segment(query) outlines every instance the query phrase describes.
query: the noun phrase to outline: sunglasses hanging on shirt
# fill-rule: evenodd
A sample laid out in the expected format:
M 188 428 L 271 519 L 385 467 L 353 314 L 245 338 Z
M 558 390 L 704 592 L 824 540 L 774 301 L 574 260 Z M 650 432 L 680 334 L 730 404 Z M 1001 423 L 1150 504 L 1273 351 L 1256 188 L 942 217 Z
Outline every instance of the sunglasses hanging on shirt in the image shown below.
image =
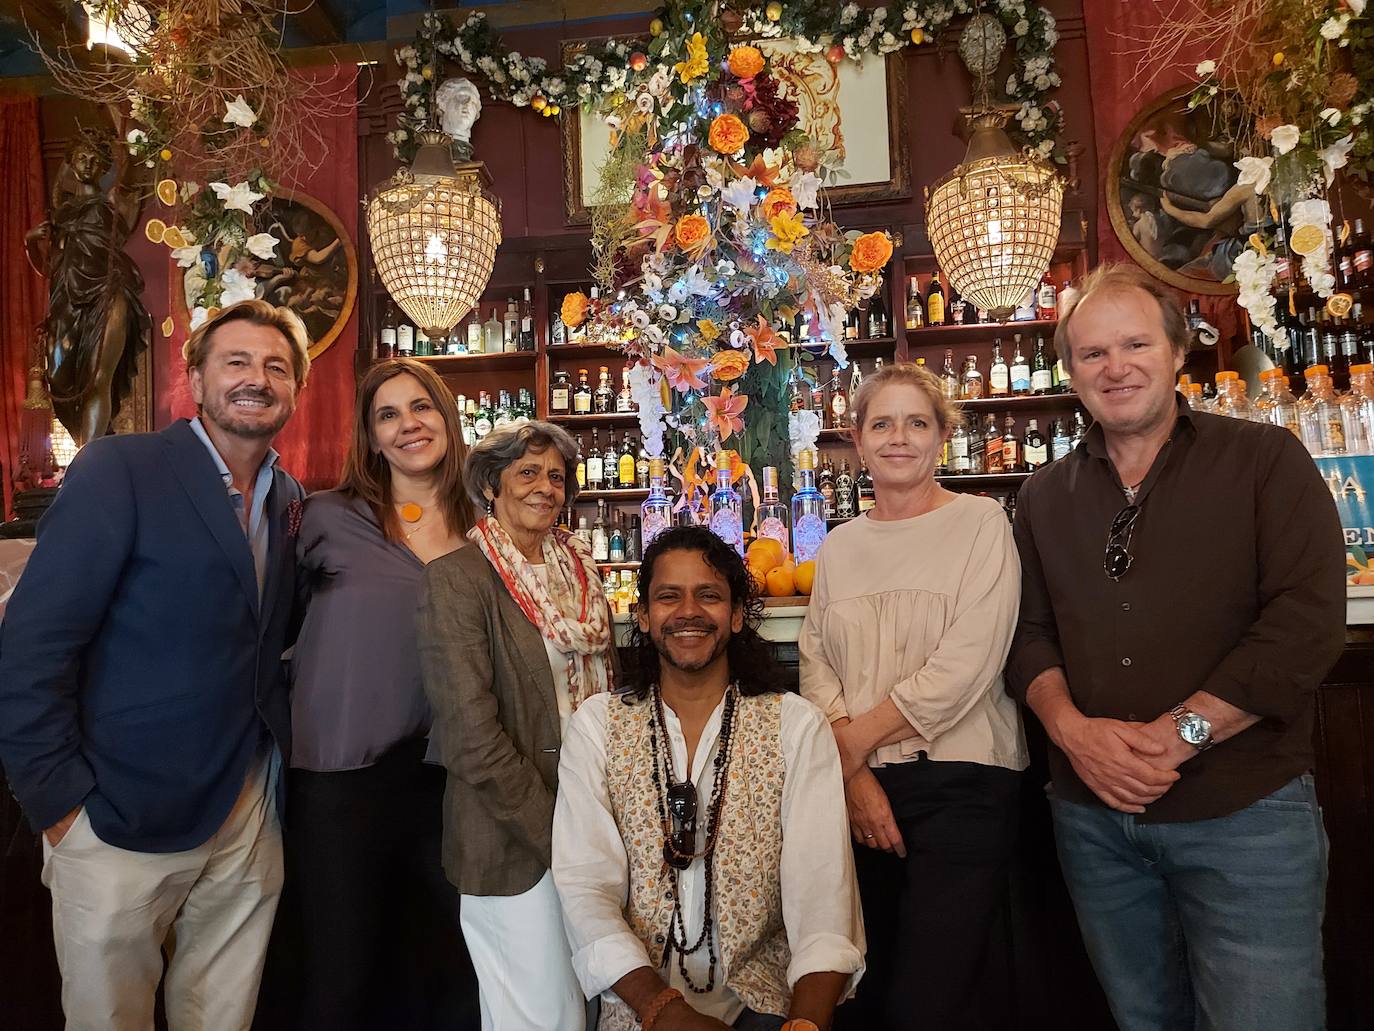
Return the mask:
M 1104 558 L 1104 572 L 1113 582 L 1119 582 L 1132 566 L 1133 558 L 1129 550 L 1133 532 L 1140 510 L 1138 505 L 1130 504 L 1117 513 L 1110 526 Z

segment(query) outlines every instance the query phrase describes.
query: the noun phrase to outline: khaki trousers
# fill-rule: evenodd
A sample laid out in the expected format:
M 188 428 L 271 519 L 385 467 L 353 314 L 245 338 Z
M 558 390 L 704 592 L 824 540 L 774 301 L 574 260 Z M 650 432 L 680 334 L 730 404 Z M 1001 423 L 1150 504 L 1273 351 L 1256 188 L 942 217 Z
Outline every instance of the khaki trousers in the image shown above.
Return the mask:
M 155 996 L 166 952 L 165 1004 L 170 1031 L 246 1031 L 252 1022 L 267 946 L 282 883 L 281 833 L 273 799 L 276 759 L 273 755 L 258 764 L 219 831 L 195 850 L 165 854 L 128 851 L 103 843 L 95 833 L 84 809 L 56 848 L 45 843 L 42 880 L 52 893 L 54 940 L 63 981 L 62 996 L 67 1031 L 152 1031 Z

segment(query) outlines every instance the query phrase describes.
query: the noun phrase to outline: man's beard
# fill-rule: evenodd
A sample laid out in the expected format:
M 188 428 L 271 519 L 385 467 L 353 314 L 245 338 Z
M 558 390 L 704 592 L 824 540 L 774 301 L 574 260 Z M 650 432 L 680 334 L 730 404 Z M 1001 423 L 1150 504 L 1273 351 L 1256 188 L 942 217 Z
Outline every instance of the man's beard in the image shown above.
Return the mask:
M 730 636 L 726 635 L 720 638 L 709 656 L 698 662 L 684 663 L 675 659 L 671 652 L 668 637 L 669 633 L 684 629 L 701 629 L 713 634 L 717 628 L 713 626 L 703 626 L 696 624 L 678 624 L 670 629 L 666 628 L 650 636 L 661 661 L 675 669 L 687 673 L 694 673 L 706 668 L 716 661 L 728 648 Z
M 293 409 L 284 406 L 276 419 L 268 424 L 240 416 L 233 403 L 236 399 L 245 398 L 264 400 L 270 403 L 276 398 L 269 392 L 253 392 L 240 390 L 217 401 L 208 401 L 202 406 L 204 416 L 225 432 L 247 439 L 270 439 L 278 433 L 289 419 Z

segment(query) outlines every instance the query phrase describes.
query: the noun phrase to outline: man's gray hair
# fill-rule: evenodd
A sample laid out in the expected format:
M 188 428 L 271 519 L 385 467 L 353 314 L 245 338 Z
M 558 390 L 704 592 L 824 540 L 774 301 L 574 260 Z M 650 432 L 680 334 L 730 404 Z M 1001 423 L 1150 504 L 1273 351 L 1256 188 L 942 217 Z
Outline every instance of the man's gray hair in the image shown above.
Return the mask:
M 576 474 L 579 452 L 576 442 L 567 431 L 552 423 L 541 421 L 528 421 L 509 425 L 493 431 L 469 450 L 464 471 L 464 483 L 469 496 L 480 511 L 488 506 L 488 491 L 491 497 L 499 496 L 501 474 L 511 464 L 531 451 L 541 453 L 552 447 L 562 456 L 565 467 L 565 506 L 575 501 L 579 489 Z

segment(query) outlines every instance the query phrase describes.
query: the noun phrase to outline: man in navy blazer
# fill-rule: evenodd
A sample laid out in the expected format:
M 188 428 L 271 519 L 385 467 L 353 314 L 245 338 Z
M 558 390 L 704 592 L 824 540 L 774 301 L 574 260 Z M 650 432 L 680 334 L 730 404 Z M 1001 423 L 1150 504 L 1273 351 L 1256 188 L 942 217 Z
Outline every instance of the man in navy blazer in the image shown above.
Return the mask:
M 83 447 L 39 528 L 37 546 L 0 624 L 0 763 L 30 823 L 44 838 L 43 881 L 52 890 L 54 932 L 68 1029 L 151 1029 L 154 999 L 167 951 L 165 1002 L 171 1031 L 249 1028 L 282 877 L 280 830 L 275 801 L 276 770 L 289 755 L 289 709 L 281 659 L 294 615 L 294 537 L 303 491 L 277 464 L 271 441 L 291 415 L 309 369 L 308 337 L 298 316 L 259 300 L 229 307 L 190 336 L 184 349 L 191 389 L 201 414 L 155 433 L 100 438 Z

